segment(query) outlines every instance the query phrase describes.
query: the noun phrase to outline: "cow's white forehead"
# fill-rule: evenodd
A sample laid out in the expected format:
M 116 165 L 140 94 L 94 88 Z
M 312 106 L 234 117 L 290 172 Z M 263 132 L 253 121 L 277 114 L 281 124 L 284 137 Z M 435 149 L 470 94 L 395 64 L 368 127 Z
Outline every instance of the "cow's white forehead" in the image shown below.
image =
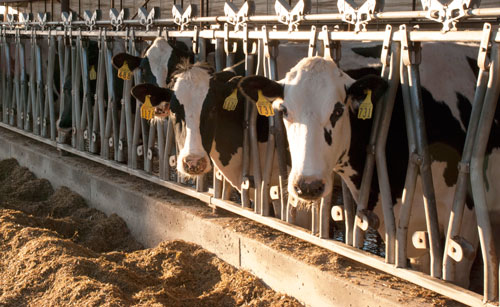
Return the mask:
M 332 60 L 322 58 L 322 57 L 303 58 L 285 77 L 281 82 L 285 85 L 284 101 L 290 110 L 303 113 L 314 113 L 320 116 L 322 115 L 329 116 L 333 109 L 333 105 L 337 102 L 343 102 L 345 99 L 345 87 L 352 83 L 352 79 L 342 72 Z M 295 114 L 295 118 L 301 117 L 300 114 Z
M 148 49 L 145 54 L 149 61 L 151 71 L 155 77 L 157 82 L 160 87 L 167 87 L 166 80 L 168 73 L 168 63 L 171 56 L 173 50 L 166 39 L 161 37 L 156 39 L 153 43 Z
M 176 80 L 173 89 L 180 103 L 188 106 L 192 104 L 201 106 L 208 92 L 210 82 L 211 74 L 205 69 L 197 66 L 193 66 L 187 70 L 180 73 L 176 75 Z

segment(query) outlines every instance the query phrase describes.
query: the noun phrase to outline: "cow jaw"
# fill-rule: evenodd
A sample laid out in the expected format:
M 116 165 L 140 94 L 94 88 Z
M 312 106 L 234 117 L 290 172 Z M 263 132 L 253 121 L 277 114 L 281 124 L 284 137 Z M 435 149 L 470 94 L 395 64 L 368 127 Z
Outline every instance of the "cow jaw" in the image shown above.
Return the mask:
M 184 107 L 185 135 L 185 139 L 178 142 L 180 151 L 177 162 L 177 169 L 180 173 L 190 176 L 200 175 L 209 172 L 211 168 L 209 157 L 203 146 L 201 137 L 200 126 L 200 121 L 203 104 L 208 93 L 211 76 L 207 70 L 199 67 L 194 66 L 190 69 L 178 75 L 173 89 L 180 104 Z
M 284 89 L 284 101 L 281 105 L 287 110 L 284 121 L 291 152 L 292 168 L 289 179 L 289 193 L 299 199 L 307 201 L 315 201 L 331 192 L 333 180 L 332 172 L 342 154 L 348 150 L 351 132 L 350 125 L 349 112 L 344 104 L 346 95 L 345 86 L 353 82 L 347 75 L 341 72 L 331 60 L 316 57 L 303 59 L 293 68 L 281 82 L 285 84 Z M 332 121 L 333 113 L 338 109 L 342 112 Z

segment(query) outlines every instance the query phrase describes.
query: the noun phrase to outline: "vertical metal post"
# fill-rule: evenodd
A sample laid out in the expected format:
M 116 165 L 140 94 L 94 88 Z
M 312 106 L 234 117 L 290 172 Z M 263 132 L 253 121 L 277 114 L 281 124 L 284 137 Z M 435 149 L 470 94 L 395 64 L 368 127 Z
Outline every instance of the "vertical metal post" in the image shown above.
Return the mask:
M 442 253 L 439 230 L 439 226 L 436 206 L 436 202 L 432 179 L 430 155 L 428 149 L 427 138 L 425 126 L 423 106 L 421 96 L 419 70 L 418 72 L 419 58 L 419 50 L 420 46 L 414 43 L 413 46 L 407 45 L 402 41 L 404 53 L 402 57 L 404 63 L 408 70 L 408 82 L 410 90 L 410 96 L 412 111 L 413 122 L 415 127 L 415 135 L 416 147 L 418 156 L 417 161 L 419 164 L 419 171 L 422 183 L 423 197 L 427 228 L 430 250 L 431 272 L 431 276 L 440 278 L 442 274 Z M 406 26 L 402 25 L 400 28 L 403 35 L 407 40 L 407 33 Z M 412 51 L 416 58 L 411 58 L 410 51 Z
M 17 120 L 17 124 L 18 128 L 23 128 L 19 126 L 20 120 L 18 116 L 20 115 L 20 70 L 19 47 L 20 43 L 19 34 L 19 30 L 17 28 L 14 41 L 15 43 L 14 53 L 15 52 L 14 58 L 15 62 L 14 67 L 14 72 L 13 95 L 13 100 L 11 103 L 11 112 L 9 120 L 9 124 L 13 127 Z
M 49 32 L 48 39 L 48 63 L 47 68 L 46 89 L 46 97 L 48 97 L 49 108 L 50 130 L 50 139 L 54 141 L 56 140 L 56 128 L 55 111 L 54 90 L 53 92 L 54 84 L 54 80 L 55 58 L 56 54 L 55 45 L 55 40 L 53 36 L 52 37 Z M 42 72 L 38 73 L 37 70 L 37 87 L 42 85 Z
M 498 43 L 492 43 L 491 58 L 489 77 L 487 88 L 475 138 L 476 138 L 473 148 L 470 169 L 470 177 L 473 196 L 478 225 L 479 237 L 484 266 L 484 301 L 493 301 L 498 300 L 498 263 L 488 211 L 486 199 L 486 191 L 484 179 L 484 161 L 486 149 L 495 113 L 500 92 L 500 52 Z
M 342 179 L 342 190 L 344 210 L 345 220 L 345 243 L 352 246 L 353 245 L 354 231 L 355 210 L 354 201 L 351 193 L 345 182 Z
M 387 49 L 383 52 L 383 64 L 384 68 L 389 64 L 389 71 L 387 77 L 389 83 L 389 87 L 383 100 L 383 108 L 376 138 L 375 153 L 378 180 L 381 197 L 385 228 L 386 262 L 391 264 L 395 264 L 395 249 L 396 229 L 390 185 L 385 151 L 388 132 L 399 81 L 400 51 L 400 43 L 393 43 L 390 49 L 391 56 L 388 64 L 387 59 Z M 392 34 L 392 28 L 389 24 L 386 29 L 389 35 L 388 39 L 384 43 L 384 48 L 389 48 Z M 382 77 L 385 77 L 385 69 L 383 68 Z
M 33 31 L 32 33 L 31 40 L 30 65 L 29 70 L 30 74 L 29 87 L 28 107 L 26 111 L 26 123 L 31 122 L 33 134 L 39 134 L 39 126 L 37 123 L 38 112 L 36 102 L 36 62 L 35 58 L 36 58 L 35 52 L 36 46 L 36 37 Z
M 12 92 L 13 84 L 11 71 L 10 52 L 10 44 L 4 31 L 3 40 L 4 44 L 5 64 L 6 80 L 5 84 L 4 97 L 3 101 L 4 103 L 4 107 L 3 122 L 8 125 L 11 114 L 13 114 L 12 105 Z
M 112 57 L 112 44 L 113 44 L 112 40 L 108 38 L 106 41 L 106 46 L 105 50 L 106 54 L 105 60 L 106 68 L 106 77 L 108 93 L 108 113 L 111 112 L 110 119 L 111 117 L 111 123 L 106 123 L 107 130 L 106 138 L 109 142 L 109 146 L 113 148 L 114 152 L 114 155 L 113 159 L 117 161 L 118 159 L 118 150 L 119 128 L 119 122 L 118 107 L 116 98 L 115 93 L 115 75 L 113 74 Z
M 28 90 L 26 77 L 25 56 L 25 49 L 24 45 L 21 41 L 21 39 L 19 36 L 19 62 L 20 84 L 20 99 L 19 104 L 18 121 L 18 128 L 27 130 L 29 126 L 29 121 L 25 119 L 27 112 L 27 92 Z M 24 122 L 27 122 L 28 126 L 25 126 Z
M 456 185 L 452 209 L 447 230 L 445 248 L 443 255 L 443 280 L 455 281 L 455 276 L 456 262 L 449 256 L 452 252 L 451 247 L 451 243 L 458 243 L 457 238 L 460 234 L 465 204 L 467 191 L 469 184 L 469 168 L 473 149 L 474 141 L 483 104 L 488 80 L 488 74 L 486 64 L 486 56 L 491 33 L 491 24 L 485 23 L 483 30 L 483 38 L 480 46 L 477 64 L 478 64 L 479 70 L 474 99 L 473 103 L 463 150 L 461 161 L 459 165 L 459 172 Z

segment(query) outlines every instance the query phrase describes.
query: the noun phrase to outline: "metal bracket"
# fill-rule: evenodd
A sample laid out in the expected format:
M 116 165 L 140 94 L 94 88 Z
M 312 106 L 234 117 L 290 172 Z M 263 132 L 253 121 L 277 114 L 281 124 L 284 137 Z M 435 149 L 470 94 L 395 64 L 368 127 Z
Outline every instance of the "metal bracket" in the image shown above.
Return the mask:
M 122 26 L 123 24 L 123 20 L 128 19 L 129 15 L 129 10 L 127 9 L 122 9 L 119 13 L 116 8 L 111 8 L 109 14 L 111 22 L 111 24 L 115 30 L 119 30 Z
M 328 26 L 325 25 L 322 27 L 321 38 L 323 40 L 324 52 L 324 58 L 330 59 L 336 63 L 338 65 L 341 58 L 341 48 L 340 41 L 336 41 L 332 42 L 330 40 L 330 31 L 328 30 Z M 332 55 L 332 50 L 330 49 L 334 49 L 334 53 Z
M 224 13 L 226 17 L 228 17 L 227 23 L 234 25 L 234 31 L 237 32 L 241 29 L 239 28 L 248 21 L 248 16 L 252 16 L 255 12 L 255 3 L 252 1 L 245 1 L 241 8 L 238 11 L 238 9 L 233 2 L 226 1 L 224 7 Z
M 483 27 L 483 31 L 482 38 L 480 43 L 480 47 L 477 62 L 478 67 L 482 70 L 487 70 L 489 67 L 489 63 L 487 63 L 487 55 L 488 51 L 492 28 L 490 23 L 485 23 Z
M 173 5 L 172 10 L 172 14 L 174 19 L 174 23 L 180 26 L 182 31 L 187 27 L 188 27 L 191 21 L 191 18 L 196 16 L 197 14 L 197 6 L 192 4 L 190 4 L 185 10 L 179 5 Z
M 400 25 L 401 41 L 401 48 L 402 52 L 401 54 L 403 63 L 407 66 L 411 64 L 420 64 L 421 60 L 421 47 L 419 42 L 409 42 L 408 37 L 408 31 L 406 25 L 402 24 L 404 25 Z
M 95 10 L 93 13 L 89 10 L 85 10 L 83 14 L 86 26 L 88 26 L 90 31 L 92 31 L 96 23 L 96 21 L 101 19 L 102 14 L 101 10 Z
M 311 36 L 309 41 L 308 52 L 308 57 L 313 57 L 314 55 L 314 51 L 316 46 L 317 38 L 317 30 L 315 25 L 311 26 Z
M 390 66 L 389 55 L 391 47 L 392 37 L 393 32 L 392 29 L 393 29 L 391 25 L 386 25 L 386 28 L 385 35 L 382 47 L 381 56 L 381 62 L 384 67 L 388 67 Z
M 344 210 L 343 206 L 339 205 L 335 205 L 337 206 L 332 206 L 331 211 L 331 216 L 333 220 L 337 222 L 342 221 L 344 221 L 345 217 L 344 214 Z
M 257 44 L 256 42 L 252 42 L 252 48 L 250 51 L 248 48 L 248 26 L 245 22 L 245 24 L 243 24 L 243 51 L 245 55 L 252 54 L 256 54 L 257 52 Z
M 298 26 L 303 19 L 304 14 L 309 13 L 311 6 L 311 0 L 301 0 L 295 5 L 293 9 L 291 7 L 285 0 L 276 0 L 275 5 L 275 11 L 279 18 L 278 19 L 279 22 L 288 25 L 288 31 L 290 32 L 296 30 L 298 30 Z
M 23 24 L 25 28 L 28 28 L 33 18 L 31 17 L 33 17 L 31 13 L 23 13 L 19 14 L 19 22 Z
M 193 32 L 192 45 L 192 49 L 194 54 L 198 54 L 199 52 L 199 30 L 198 26 L 194 26 Z M 167 33 L 169 32 L 167 31 L 166 31 Z
M 423 10 L 427 11 L 426 18 L 443 24 L 442 32 L 447 32 L 451 30 L 456 32 L 456 23 L 463 17 L 467 15 L 467 10 L 473 6 L 477 6 L 481 0 L 454 0 L 449 3 L 445 5 L 438 0 L 421 0 Z
M 342 16 L 343 21 L 354 25 L 355 27 L 354 31 L 357 33 L 361 31 L 366 31 L 366 25 L 369 21 L 373 19 L 374 13 L 383 10 L 383 1 L 377 0 L 367 0 L 359 7 L 355 4 L 353 0 L 338 0 L 337 5 L 339 12 Z
M 224 50 L 227 56 L 228 55 L 231 53 L 236 53 L 237 51 L 237 42 L 233 42 L 232 44 L 232 48 L 230 50 L 229 45 L 229 26 L 226 22 L 224 25 Z
M 12 14 L 7 14 L 7 23 L 10 28 L 13 28 L 14 26 L 15 21 L 16 23 L 16 16 L 18 15 Z
M 147 8 L 141 7 L 138 10 L 138 17 L 141 25 L 146 27 L 146 30 L 149 30 L 151 25 L 153 25 L 155 19 L 159 18 L 160 16 L 160 8 L 158 7 L 153 7 L 149 12 L 149 14 L 146 9 Z
M 429 236 L 427 231 L 416 231 L 412 236 L 412 240 L 413 246 L 417 249 L 423 249 L 428 250 L 429 248 Z
M 73 16 L 72 12 L 62 12 L 61 15 L 61 19 L 64 27 L 66 28 L 71 27 L 72 22 L 73 20 Z
M 37 13 L 37 20 L 38 24 L 43 31 L 45 27 L 48 19 L 49 19 L 49 13 Z

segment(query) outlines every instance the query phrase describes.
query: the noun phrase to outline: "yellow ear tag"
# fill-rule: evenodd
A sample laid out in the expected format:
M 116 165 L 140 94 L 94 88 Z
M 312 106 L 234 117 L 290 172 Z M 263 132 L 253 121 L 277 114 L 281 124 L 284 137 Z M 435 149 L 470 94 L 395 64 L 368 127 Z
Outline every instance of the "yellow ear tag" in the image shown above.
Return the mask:
M 270 101 L 266 99 L 261 90 L 258 90 L 258 99 L 256 103 L 256 106 L 259 114 L 263 116 L 269 117 L 274 115 L 274 111 L 272 107 L 272 105 Z
M 132 76 L 132 72 L 130 70 L 126 61 L 124 61 L 122 66 L 119 68 L 118 73 L 118 77 L 124 80 L 130 80 Z
M 92 80 L 96 80 L 97 78 L 97 74 L 95 68 L 95 67 L 93 64 L 90 68 L 89 75 L 89 79 Z
M 141 114 L 141 117 L 147 120 L 148 120 L 152 119 L 155 113 L 155 109 L 152 105 L 150 99 L 151 96 L 150 95 L 146 95 L 145 98 L 145 100 L 140 110 Z
M 225 98 L 223 106 L 223 109 L 230 111 L 236 110 L 235 109 L 238 103 L 237 93 L 237 89 L 235 89 L 229 96 Z
M 368 89 L 369 90 L 365 90 L 366 96 L 364 100 L 360 105 L 358 112 L 358 119 L 369 119 L 372 117 L 373 105 L 371 97 L 372 91 Z

